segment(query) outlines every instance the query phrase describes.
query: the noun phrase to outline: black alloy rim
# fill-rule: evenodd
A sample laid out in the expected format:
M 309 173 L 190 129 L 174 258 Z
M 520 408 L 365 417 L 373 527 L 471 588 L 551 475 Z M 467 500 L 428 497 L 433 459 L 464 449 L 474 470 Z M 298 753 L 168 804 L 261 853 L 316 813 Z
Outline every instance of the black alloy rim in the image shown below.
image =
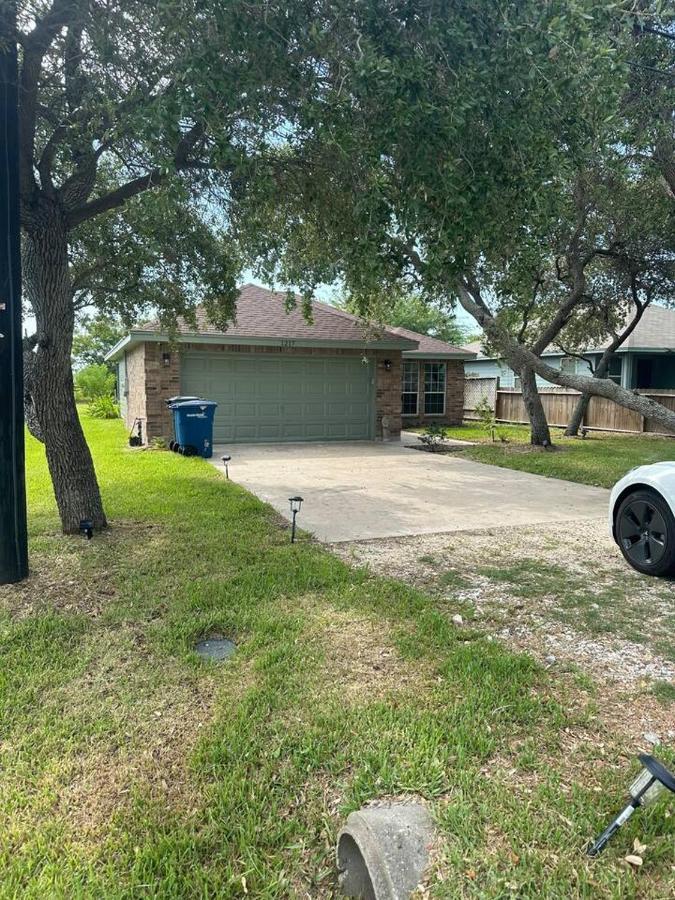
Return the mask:
M 624 552 L 631 561 L 646 566 L 652 566 L 658 564 L 662 559 L 666 551 L 667 538 L 664 518 L 655 505 L 647 500 L 636 500 L 626 505 L 621 514 L 619 525 L 619 539 Z

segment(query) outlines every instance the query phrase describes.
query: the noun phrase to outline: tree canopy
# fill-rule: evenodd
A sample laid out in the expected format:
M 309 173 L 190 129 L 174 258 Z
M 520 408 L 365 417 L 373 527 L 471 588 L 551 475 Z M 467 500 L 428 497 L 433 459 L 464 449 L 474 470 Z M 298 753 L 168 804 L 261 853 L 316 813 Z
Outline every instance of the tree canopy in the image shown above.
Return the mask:
M 672 257 L 673 216 L 668 147 L 672 148 L 672 31 L 656 2 L 630 6 L 620 2 L 473 2 L 465 5 L 428 0 L 413 5 L 385 0 L 353 5 L 345 1 L 316 47 L 322 55 L 323 90 L 303 105 L 285 152 L 302 162 L 302 177 L 260 180 L 251 196 L 251 214 L 238 224 L 267 272 L 307 287 L 339 277 L 365 314 L 374 295 L 412 286 L 426 298 L 455 298 L 473 315 L 514 369 L 533 368 L 547 379 L 580 389 L 587 384 L 543 364 L 540 352 L 578 316 L 605 315 L 609 296 L 614 298 L 611 317 L 617 322 L 631 305 L 631 291 L 659 279 L 665 284 Z M 675 416 L 603 379 L 588 388 L 675 425 Z M 656 89 L 644 78 L 647 70 L 660 80 Z
M 437 302 L 427 301 L 417 293 L 406 293 L 400 292 L 393 296 L 386 294 L 381 297 L 370 296 L 367 315 L 381 324 L 402 327 L 418 333 L 428 335 L 454 345 L 461 345 L 466 338 L 463 330 L 458 323 L 455 315 L 449 305 Z M 348 300 L 342 302 L 341 306 L 351 312 L 358 314 L 362 312 L 357 303 Z
M 64 530 L 76 532 L 83 517 L 104 528 L 106 520 L 91 458 L 75 410 L 70 349 L 77 312 L 88 306 L 127 322 L 150 306 L 169 329 L 180 315 L 190 320 L 198 303 L 206 306 L 214 323 L 224 325 L 233 315 L 239 259 L 228 236 L 228 209 L 245 190 L 252 166 L 271 157 L 269 147 L 293 118 L 293 106 L 313 84 L 313 66 L 296 40 L 312 13 L 302 4 L 205 0 L 20 0 L 15 37 L 19 50 L 19 112 L 24 291 L 36 319 L 36 334 L 28 336 L 25 346 L 27 421 L 43 440 Z
M 73 337 L 73 343 L 72 352 L 74 369 L 79 369 L 93 365 L 104 365 L 106 355 L 124 335 L 125 331 L 124 327 L 112 317 L 98 314 L 94 316 L 90 315 L 85 315 L 81 317 Z

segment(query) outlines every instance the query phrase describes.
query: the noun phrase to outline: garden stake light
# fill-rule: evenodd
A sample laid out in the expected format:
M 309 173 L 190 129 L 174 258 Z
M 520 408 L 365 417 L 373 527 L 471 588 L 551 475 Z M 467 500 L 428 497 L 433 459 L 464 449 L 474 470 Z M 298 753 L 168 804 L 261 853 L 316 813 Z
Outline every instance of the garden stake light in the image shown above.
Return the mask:
M 231 462 L 231 456 L 229 455 L 224 455 L 221 457 L 225 470 L 226 477 L 229 481 L 229 471 L 228 464 L 230 460 Z
M 93 536 L 93 521 L 88 519 L 80 520 L 80 532 L 86 536 L 87 540 L 91 540 Z
M 303 500 L 301 496 L 289 497 L 289 501 L 292 514 L 292 520 L 291 543 L 295 543 L 296 527 L 296 515 L 300 510 Z
M 643 766 L 643 770 L 630 786 L 629 791 L 631 799 L 627 805 L 602 834 L 587 848 L 587 854 L 592 857 L 599 855 L 615 832 L 626 822 L 638 807 L 653 803 L 659 796 L 667 790 L 675 793 L 675 776 L 651 755 L 641 754 L 638 758 Z

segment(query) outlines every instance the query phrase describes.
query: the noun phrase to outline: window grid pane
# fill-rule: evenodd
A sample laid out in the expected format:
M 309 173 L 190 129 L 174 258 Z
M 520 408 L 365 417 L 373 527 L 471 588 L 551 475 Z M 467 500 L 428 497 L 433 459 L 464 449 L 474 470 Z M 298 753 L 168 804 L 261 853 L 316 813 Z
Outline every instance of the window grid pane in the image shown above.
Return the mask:
M 417 363 L 407 361 L 403 363 L 402 382 L 402 391 L 405 393 L 417 393 L 418 389 L 418 368 Z
M 402 369 L 402 383 L 401 406 L 403 415 L 416 415 L 418 411 L 418 400 L 419 368 L 418 363 L 413 361 L 404 361 Z
M 404 393 L 402 396 L 402 415 L 417 415 L 418 396 L 416 393 Z
M 445 363 L 425 363 L 424 372 L 424 387 L 425 391 L 424 404 L 424 408 L 425 414 L 434 415 L 442 415 L 445 411 L 445 396 L 446 368 Z

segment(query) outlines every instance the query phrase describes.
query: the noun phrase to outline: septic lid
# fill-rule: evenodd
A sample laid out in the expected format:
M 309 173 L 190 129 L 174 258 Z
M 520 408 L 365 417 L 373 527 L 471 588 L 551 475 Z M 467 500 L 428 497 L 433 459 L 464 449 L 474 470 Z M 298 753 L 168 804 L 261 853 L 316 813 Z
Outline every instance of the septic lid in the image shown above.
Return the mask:
M 194 648 L 196 653 L 203 658 L 215 661 L 220 661 L 228 658 L 233 655 L 236 649 L 236 645 L 228 639 L 224 638 L 208 638 L 200 641 L 196 643 Z

